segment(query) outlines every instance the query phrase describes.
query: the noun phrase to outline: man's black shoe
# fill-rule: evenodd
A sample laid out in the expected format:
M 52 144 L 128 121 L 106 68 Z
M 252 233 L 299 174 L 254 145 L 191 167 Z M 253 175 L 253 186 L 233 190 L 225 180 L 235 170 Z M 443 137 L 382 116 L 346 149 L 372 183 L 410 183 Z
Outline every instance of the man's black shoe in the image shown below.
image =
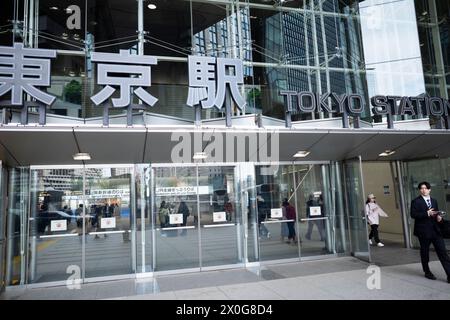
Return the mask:
M 426 273 L 425 272 L 425 277 L 428 279 L 432 280 L 436 280 L 436 277 L 430 272 Z
M 447 277 L 447 282 L 450 283 L 450 276 Z

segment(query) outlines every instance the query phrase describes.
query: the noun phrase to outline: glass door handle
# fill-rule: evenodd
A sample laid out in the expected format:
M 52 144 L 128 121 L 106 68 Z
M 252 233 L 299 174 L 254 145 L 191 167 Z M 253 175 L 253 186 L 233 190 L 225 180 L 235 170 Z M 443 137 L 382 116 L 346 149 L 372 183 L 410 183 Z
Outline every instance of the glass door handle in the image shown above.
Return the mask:
M 291 222 L 295 222 L 295 220 L 293 219 L 288 219 L 284 220 L 275 220 L 263 221 L 260 223 L 265 224 L 278 223 Z
M 170 227 L 158 228 L 155 230 L 176 230 L 191 229 L 195 229 L 195 226 L 186 226 L 182 227 Z
M 116 230 L 114 231 L 108 231 L 92 232 L 88 233 L 88 235 L 94 235 L 111 234 L 119 234 L 127 232 L 131 232 L 131 230 Z
M 300 219 L 300 221 L 309 221 L 322 220 L 326 220 L 330 217 L 320 217 L 316 218 L 308 218 Z
M 39 236 L 40 239 L 45 238 L 52 238 L 69 237 L 78 236 L 78 233 L 70 233 L 68 234 L 61 234 L 49 235 L 45 235 Z
M 224 227 L 228 227 L 235 226 L 235 224 L 233 223 L 230 223 L 226 224 L 221 224 L 209 225 L 205 225 L 202 227 L 207 228 L 211 228 Z

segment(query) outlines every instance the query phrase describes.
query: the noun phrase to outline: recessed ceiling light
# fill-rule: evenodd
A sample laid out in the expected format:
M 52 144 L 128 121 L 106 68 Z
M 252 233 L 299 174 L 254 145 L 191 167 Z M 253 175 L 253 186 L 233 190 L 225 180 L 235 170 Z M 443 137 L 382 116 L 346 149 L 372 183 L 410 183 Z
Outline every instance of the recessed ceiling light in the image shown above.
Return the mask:
M 206 153 L 204 152 L 196 152 L 193 156 L 193 160 L 199 160 L 206 159 L 208 157 Z
M 295 158 L 302 158 L 307 156 L 311 153 L 308 151 L 299 151 L 292 156 Z
M 386 157 L 394 154 L 397 151 L 391 150 L 386 150 L 378 155 L 381 157 Z
M 77 153 L 73 155 L 73 159 L 76 160 L 80 161 L 83 160 L 91 160 L 91 157 L 89 153 Z
M 48 9 L 52 10 L 58 10 L 59 8 L 55 6 L 53 6 Z
M 149 3 L 147 7 L 152 10 L 156 9 L 158 7 L 154 4 L 150 3 L 150 5 Z

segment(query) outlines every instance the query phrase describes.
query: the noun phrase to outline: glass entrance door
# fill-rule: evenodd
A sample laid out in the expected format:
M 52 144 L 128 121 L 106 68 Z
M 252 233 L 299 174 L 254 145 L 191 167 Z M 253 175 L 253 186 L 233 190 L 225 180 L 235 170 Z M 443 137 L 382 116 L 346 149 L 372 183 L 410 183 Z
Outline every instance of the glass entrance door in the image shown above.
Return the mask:
M 154 249 L 153 262 L 154 270 L 158 271 L 193 268 L 199 268 L 199 258 L 200 253 L 199 244 L 199 228 L 198 201 L 197 192 L 207 194 L 210 192 L 204 188 L 197 188 L 197 172 L 196 167 L 176 167 L 154 167 L 152 179 L 153 185 L 153 202 L 152 206 L 153 210 L 154 232 Z
M 198 269 L 216 266 L 234 265 L 243 261 L 241 219 L 241 210 L 240 203 L 237 193 L 236 168 L 232 166 L 189 166 L 153 167 L 152 175 L 153 187 L 153 218 L 155 228 L 154 239 L 154 271 L 160 271 L 182 269 Z
M 78 213 L 83 207 L 83 168 L 31 169 L 30 216 L 30 229 L 29 242 L 30 250 L 28 283 L 56 281 L 62 281 L 68 278 L 67 270 L 77 271 L 81 278 L 83 232 L 82 231 L 83 217 Z
M 131 166 L 103 167 L 93 167 L 71 166 L 72 167 L 38 168 L 31 168 L 29 247 L 28 283 L 62 281 L 78 278 L 82 279 L 128 274 L 135 271 L 135 254 L 134 235 L 133 198 L 133 178 Z
M 85 214 L 85 277 L 90 278 L 116 275 L 129 274 L 136 270 L 136 260 L 134 240 L 134 220 L 132 206 L 134 202 L 133 197 L 134 193 L 133 186 L 133 173 L 130 167 L 86 167 L 85 172 L 86 203 Z
M 370 262 L 370 249 L 368 241 L 368 234 L 367 221 L 364 210 L 365 200 L 365 193 L 363 185 L 363 181 L 361 157 L 355 159 L 344 161 L 345 192 L 346 196 L 346 203 L 348 218 L 350 245 L 351 254 L 358 258 L 365 261 Z
M 264 174 L 264 167 L 258 166 L 255 168 L 256 174 L 256 203 L 259 241 L 260 255 L 260 260 L 264 261 L 282 259 L 299 259 L 298 226 L 297 221 L 298 213 L 296 209 L 295 196 L 295 191 L 291 165 L 282 166 L 273 174 Z M 294 209 L 288 217 L 282 206 L 284 199 L 287 199 L 289 203 Z
M 237 196 L 237 187 L 236 177 L 238 177 L 235 166 L 219 166 L 215 167 L 209 166 L 202 166 L 198 168 L 198 180 L 199 190 L 203 190 L 198 194 L 199 205 L 201 236 L 201 267 L 236 264 L 243 261 L 241 226 L 241 209 L 239 199 Z

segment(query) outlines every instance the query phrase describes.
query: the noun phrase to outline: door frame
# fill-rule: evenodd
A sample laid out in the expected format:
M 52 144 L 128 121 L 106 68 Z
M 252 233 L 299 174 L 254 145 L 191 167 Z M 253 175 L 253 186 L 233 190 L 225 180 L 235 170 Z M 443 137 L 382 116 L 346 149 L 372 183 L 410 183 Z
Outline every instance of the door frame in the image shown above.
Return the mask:
M 155 171 L 159 168 L 196 168 L 196 186 L 199 187 L 199 168 L 204 167 L 231 167 L 234 171 L 234 182 L 235 186 L 240 184 L 240 177 L 236 175 L 240 167 L 240 163 L 236 162 L 201 162 L 199 163 L 154 163 L 150 164 L 151 176 L 150 182 L 151 206 L 150 212 L 152 221 L 152 252 L 153 250 L 152 268 L 154 269 L 157 264 L 156 257 L 156 231 L 158 231 L 156 224 L 155 197 L 154 193 L 155 183 Z M 202 237 L 200 213 L 200 202 L 199 195 L 197 192 L 197 213 L 199 218 L 197 222 L 198 238 L 198 249 L 199 259 L 198 267 L 190 267 L 186 268 L 155 271 L 152 273 L 161 275 L 166 274 L 183 273 L 187 272 L 206 271 L 243 267 L 246 265 L 247 258 L 246 239 L 243 233 L 244 223 L 241 221 L 241 243 L 238 243 L 237 252 L 242 252 L 243 258 L 243 262 L 238 262 L 233 264 L 229 264 L 212 266 L 204 266 L 202 256 Z M 242 217 L 242 212 L 244 208 L 242 204 L 242 200 L 240 194 L 240 188 L 235 189 L 235 197 L 240 203 L 240 211 L 235 213 Z
M 362 199 L 361 198 L 363 211 L 365 210 L 365 200 L 364 177 L 362 167 L 362 159 L 361 155 L 353 158 L 347 159 L 342 161 L 343 170 L 342 171 L 343 174 L 344 188 L 345 206 L 347 210 L 350 208 L 349 202 L 349 198 L 351 190 L 348 189 L 347 180 L 349 177 L 346 169 L 346 165 L 350 163 L 356 163 L 358 167 L 358 172 L 357 172 L 361 187 Z M 361 260 L 369 263 L 372 261 L 371 254 L 371 249 L 368 240 L 368 233 L 367 218 L 364 213 L 361 218 L 362 218 L 364 226 L 364 230 L 358 230 L 358 232 L 365 232 L 365 236 L 367 247 L 367 258 L 361 255 L 357 254 L 353 240 L 351 225 L 350 220 L 350 214 L 356 215 L 361 214 L 361 212 L 357 212 L 353 213 L 349 212 L 347 215 L 347 225 L 349 234 L 349 238 L 350 250 L 351 255 Z M 358 219 L 357 216 L 354 217 Z

